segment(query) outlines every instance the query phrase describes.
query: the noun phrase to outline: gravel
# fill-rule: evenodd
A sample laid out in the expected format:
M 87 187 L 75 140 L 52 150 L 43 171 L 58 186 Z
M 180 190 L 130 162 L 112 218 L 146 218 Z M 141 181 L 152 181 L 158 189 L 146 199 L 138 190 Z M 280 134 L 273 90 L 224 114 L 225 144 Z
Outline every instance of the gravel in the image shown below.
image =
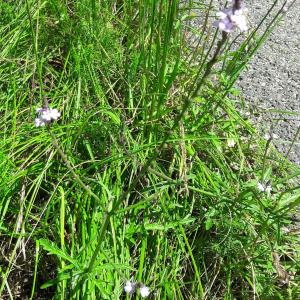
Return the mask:
M 245 97 L 246 103 L 250 104 L 259 113 L 256 120 L 259 128 L 263 134 L 268 134 L 272 124 L 274 129 L 274 143 L 277 149 L 284 154 L 287 153 L 295 137 L 295 142 L 288 155 L 289 159 L 300 166 L 300 138 L 295 135 L 300 125 L 300 101 L 299 97 L 300 81 L 300 1 L 296 0 L 294 6 L 289 10 L 281 23 L 272 33 L 268 40 L 258 52 L 251 62 L 247 71 L 244 71 L 237 84 L 241 89 Z M 269 0 L 267 1 L 245 1 L 249 10 L 250 21 L 257 22 L 274 2 Z M 278 110 L 287 112 L 279 114 Z
M 300 87 L 300 0 L 296 0 L 292 8 L 288 11 L 281 22 L 275 29 L 265 43 L 259 50 L 249 64 L 247 70 L 243 71 L 236 85 L 242 91 L 245 98 L 245 102 L 250 111 L 254 111 L 253 120 L 255 125 L 263 135 L 270 135 L 271 129 L 274 135 L 273 143 L 278 150 L 285 155 L 291 161 L 300 165 L 300 134 L 296 135 L 300 125 L 300 101 L 299 97 Z M 258 24 L 276 0 L 245 0 L 244 2 L 249 10 L 248 15 L 250 28 Z M 194 11 L 199 16 L 190 22 L 191 26 L 197 29 L 204 19 L 200 10 L 196 9 Z M 223 9 L 226 2 L 225 0 L 213 0 L 213 5 L 216 10 Z M 285 0 L 278 0 L 273 14 L 281 8 Z M 192 34 L 191 45 L 195 44 Z M 194 0 L 195 8 L 199 1 Z M 289 5 L 293 0 L 288 0 Z M 213 22 L 213 18 L 208 22 Z M 207 3 L 211 0 L 206 0 Z

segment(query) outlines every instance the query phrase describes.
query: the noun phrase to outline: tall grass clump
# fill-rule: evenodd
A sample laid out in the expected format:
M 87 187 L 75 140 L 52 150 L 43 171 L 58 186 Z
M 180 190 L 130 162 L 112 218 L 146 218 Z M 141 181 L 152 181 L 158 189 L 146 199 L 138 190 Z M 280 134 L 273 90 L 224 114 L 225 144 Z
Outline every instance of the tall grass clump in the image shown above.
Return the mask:
M 128 299 L 136 297 L 155 299 L 297 299 L 299 295 L 299 248 L 292 215 L 300 200 L 299 169 L 283 159 L 272 147 L 272 137 L 266 142 L 261 139 L 241 108 L 242 98 L 234 83 L 249 61 L 284 15 L 288 4 L 275 1 L 265 17 L 248 27 L 242 0 L 227 5 L 230 9 L 219 13 L 214 1 L 145 0 L 65 1 L 52 0 L 44 1 L 21 0 L 0 2 L 0 63 L 0 238 L 1 245 L 0 268 L 0 296 L 4 299 Z

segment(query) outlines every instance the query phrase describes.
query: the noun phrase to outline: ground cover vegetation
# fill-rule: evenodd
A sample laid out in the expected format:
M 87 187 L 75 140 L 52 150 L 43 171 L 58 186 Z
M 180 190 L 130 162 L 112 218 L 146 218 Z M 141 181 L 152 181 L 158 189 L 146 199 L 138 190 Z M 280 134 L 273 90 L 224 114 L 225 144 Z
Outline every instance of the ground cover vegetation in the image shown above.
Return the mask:
M 243 110 L 242 94 L 234 88 L 234 83 L 249 61 L 284 15 L 287 6 L 276 0 L 264 19 L 246 25 L 241 1 L 221 4 L 231 9 L 217 13 L 220 7 L 213 1 L 145 0 L 74 1 L 70 0 L 0 1 L 0 250 L 0 296 L 4 299 L 124 299 L 146 297 L 150 299 L 298 299 L 299 251 L 298 236 L 294 229 L 292 214 L 299 202 L 299 170 L 272 148 L 272 132 L 267 141 L 261 139 Z M 196 18 L 201 20 L 201 26 L 192 26 Z

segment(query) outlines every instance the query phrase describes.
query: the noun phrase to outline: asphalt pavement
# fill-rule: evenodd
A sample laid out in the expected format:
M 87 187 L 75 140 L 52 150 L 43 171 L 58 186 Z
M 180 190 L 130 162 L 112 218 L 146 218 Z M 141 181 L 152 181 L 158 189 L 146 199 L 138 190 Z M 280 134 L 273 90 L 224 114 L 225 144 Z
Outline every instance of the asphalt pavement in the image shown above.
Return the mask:
M 273 143 L 280 152 L 284 154 L 288 154 L 288 158 L 292 161 L 300 165 L 300 134 L 296 135 L 300 125 L 300 99 L 299 95 L 300 91 L 300 0 L 296 0 L 294 4 L 286 14 L 283 19 L 271 34 L 269 38 L 250 63 L 248 69 L 243 72 L 236 85 L 241 88 L 247 104 L 252 110 L 258 112 L 255 115 L 255 123 L 264 136 L 268 136 L 272 125 L 274 132 L 274 138 Z M 266 0 L 264 1 L 253 0 L 245 2 L 249 11 L 249 18 L 250 26 L 254 26 L 256 22 L 260 19 L 275 1 Z M 277 9 L 285 1 L 278 1 Z

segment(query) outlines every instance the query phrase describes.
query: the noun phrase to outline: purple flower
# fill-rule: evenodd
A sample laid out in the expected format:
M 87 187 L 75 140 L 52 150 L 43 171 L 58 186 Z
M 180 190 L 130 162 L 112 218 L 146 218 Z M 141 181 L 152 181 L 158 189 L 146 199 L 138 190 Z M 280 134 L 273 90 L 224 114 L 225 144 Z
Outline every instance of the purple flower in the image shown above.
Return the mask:
M 136 283 L 131 281 L 128 281 L 125 283 L 124 290 L 127 294 L 131 294 L 130 295 L 134 293 L 136 289 Z
M 225 9 L 217 13 L 217 17 L 219 18 L 219 21 L 216 21 L 213 25 L 217 27 L 222 31 L 229 33 L 236 27 L 237 27 L 242 31 L 246 31 L 248 30 L 246 14 L 247 10 L 245 7 L 243 7 L 239 9 L 234 9 L 234 7 L 230 7 L 232 8 Z
M 52 120 L 56 120 L 61 116 L 60 112 L 56 109 L 48 108 L 36 108 L 37 118 L 35 118 L 35 125 L 36 127 L 45 126 L 45 124 L 49 124 Z
M 257 187 L 259 191 L 267 193 L 269 196 L 272 190 L 272 186 L 268 183 L 264 183 L 258 182 L 257 185 Z
M 149 287 L 145 286 L 142 286 L 140 289 L 140 294 L 142 298 L 146 298 L 150 295 L 150 291 Z

